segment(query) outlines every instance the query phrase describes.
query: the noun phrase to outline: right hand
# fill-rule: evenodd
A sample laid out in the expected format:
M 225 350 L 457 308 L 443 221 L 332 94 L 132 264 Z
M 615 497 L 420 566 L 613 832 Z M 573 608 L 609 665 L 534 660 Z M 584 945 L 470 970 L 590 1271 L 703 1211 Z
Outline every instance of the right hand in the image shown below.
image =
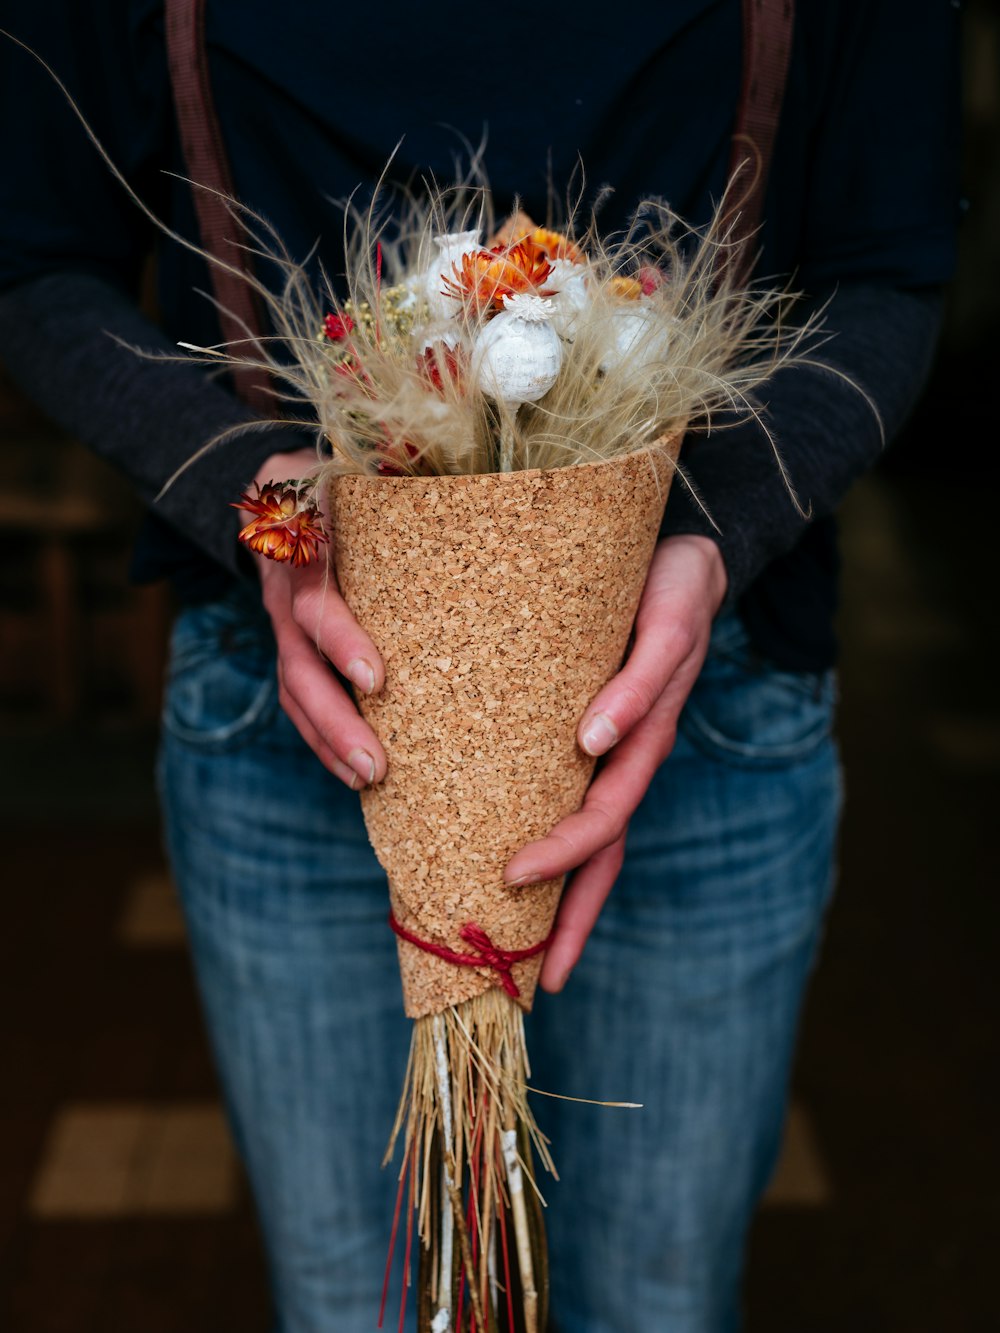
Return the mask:
M 298 569 L 260 556 L 254 556 L 260 578 L 264 605 L 269 614 L 277 643 L 279 699 L 283 709 L 324 766 L 353 790 L 382 780 L 386 771 L 386 756 L 379 742 L 330 666 L 335 667 L 366 695 L 379 691 L 384 683 L 384 667 L 375 645 L 351 614 L 337 587 L 332 561 L 326 558 L 327 547 L 322 549 L 318 560 Z M 258 470 L 256 482 L 280 481 L 305 475 L 316 465 L 315 453 L 304 451 L 271 455 Z

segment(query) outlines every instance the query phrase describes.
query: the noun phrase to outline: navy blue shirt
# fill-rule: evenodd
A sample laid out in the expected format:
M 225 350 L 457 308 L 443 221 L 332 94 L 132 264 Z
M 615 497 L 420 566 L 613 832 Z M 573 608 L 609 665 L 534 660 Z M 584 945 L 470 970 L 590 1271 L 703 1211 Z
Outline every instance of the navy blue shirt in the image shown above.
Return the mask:
M 438 12 L 413 5 L 365 6 L 332 7 L 324 0 L 291 0 L 279 6 L 216 0 L 207 7 L 207 43 L 214 95 L 239 199 L 264 216 L 297 259 L 313 251 L 333 275 L 340 269 L 341 212 L 334 201 L 373 181 L 400 140 L 392 177 L 454 176 L 454 158 L 487 135 L 485 163 L 501 215 L 519 193 L 528 212 L 546 217 L 549 181 L 561 196 L 585 168 L 584 200 L 609 183 L 615 190 L 598 215 L 606 232 L 623 225 L 640 197 L 659 194 L 694 225 L 706 222 L 724 189 L 741 72 L 740 0 L 680 0 L 632 4 L 618 27 L 607 9 L 565 16 L 474 8 L 449 25 Z M 956 11 L 948 0 L 833 0 L 798 6 L 789 76 L 765 207 L 760 273 L 821 297 L 839 289 L 921 290 L 946 280 L 953 266 L 956 207 Z M 169 338 L 210 344 L 220 338 L 202 260 L 161 240 L 100 162 L 56 89 L 22 51 L 0 51 L 0 121 L 7 129 L 0 189 L 0 293 L 54 272 L 85 272 L 132 292 L 150 245 L 160 245 L 160 316 Z M 164 50 L 162 5 L 153 0 L 100 0 L 85 7 L 58 0 L 24 7 L 7 24 L 58 71 L 120 169 L 157 214 L 187 236 L 197 236 L 193 208 L 185 172 L 173 116 Z M 727 556 L 731 581 L 765 650 L 792 666 L 823 666 L 832 654 L 833 546 L 827 515 L 844 483 L 817 478 L 811 461 L 803 476 L 820 497 L 818 521 L 793 531 L 784 518 L 763 535 L 777 501 L 773 478 L 751 498 L 760 537 L 742 534 Z M 734 433 L 692 450 L 690 468 L 719 524 L 740 508 L 725 498 Z M 153 569 L 179 565 L 180 522 L 173 516 L 168 541 L 145 550 Z M 691 502 L 675 495 L 667 511 L 675 530 L 708 530 Z M 215 582 L 203 559 L 187 565 L 187 584 Z M 776 415 L 774 425 L 795 477 L 795 447 Z M 247 449 L 248 477 L 258 457 Z

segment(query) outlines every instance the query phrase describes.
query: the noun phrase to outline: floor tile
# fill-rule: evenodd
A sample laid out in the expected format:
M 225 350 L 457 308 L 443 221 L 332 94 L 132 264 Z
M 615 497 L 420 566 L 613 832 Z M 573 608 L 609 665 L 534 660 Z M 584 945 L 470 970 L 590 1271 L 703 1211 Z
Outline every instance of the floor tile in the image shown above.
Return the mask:
M 36 1217 L 113 1217 L 127 1211 L 131 1178 L 137 1162 L 142 1138 L 147 1129 L 147 1113 L 139 1106 L 69 1106 L 56 1115 L 29 1198 L 29 1211 Z
M 140 1104 L 70 1105 L 56 1115 L 29 1198 L 29 1211 L 36 1219 L 99 1218 L 216 1214 L 228 1212 L 236 1205 L 238 1182 L 236 1162 L 220 1107 L 212 1103 Z
M 118 926 L 118 938 L 125 946 L 136 948 L 171 947 L 183 944 L 185 937 L 184 922 L 171 877 L 167 871 L 141 877 L 131 887 Z
M 143 1178 L 137 1182 L 136 1209 L 144 1214 L 199 1213 L 216 1213 L 228 1211 L 235 1206 L 237 1179 L 236 1164 L 222 1110 L 214 1105 L 172 1107 L 155 1116 L 150 1126 L 149 1141 L 150 1150 Z
M 764 1200 L 764 1206 L 798 1206 L 821 1207 L 830 1201 L 831 1193 L 829 1182 L 809 1115 L 801 1103 L 793 1102 L 787 1117 L 781 1154 Z

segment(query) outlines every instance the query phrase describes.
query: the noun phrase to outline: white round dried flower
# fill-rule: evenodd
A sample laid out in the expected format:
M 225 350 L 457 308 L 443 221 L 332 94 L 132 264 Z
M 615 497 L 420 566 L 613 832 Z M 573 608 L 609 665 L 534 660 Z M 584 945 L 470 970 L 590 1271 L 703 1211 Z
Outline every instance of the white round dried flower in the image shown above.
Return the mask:
M 665 358 L 671 342 L 670 319 L 657 312 L 649 305 L 617 310 L 610 316 L 609 345 L 599 367 L 606 374 L 627 362 L 637 369 Z
M 520 294 L 504 298 L 505 308 L 484 326 L 475 341 L 472 358 L 473 376 L 483 392 L 496 400 L 515 406 L 540 399 L 554 384 L 562 365 L 562 346 L 552 323 L 553 301 L 532 295 Z
M 575 326 L 580 316 L 590 305 L 592 299 L 586 266 L 566 259 L 552 260 L 552 269 L 545 286 L 555 292 L 553 324 L 559 335 L 569 341 L 573 341 Z
M 480 232 L 476 230 L 458 233 L 438 235 L 433 238 L 437 251 L 423 276 L 423 292 L 433 319 L 445 319 L 454 314 L 461 308 L 461 303 L 457 298 L 446 294 L 444 290 L 444 279 L 454 279 L 454 265 L 460 265 L 463 255 L 477 251 L 481 248 Z

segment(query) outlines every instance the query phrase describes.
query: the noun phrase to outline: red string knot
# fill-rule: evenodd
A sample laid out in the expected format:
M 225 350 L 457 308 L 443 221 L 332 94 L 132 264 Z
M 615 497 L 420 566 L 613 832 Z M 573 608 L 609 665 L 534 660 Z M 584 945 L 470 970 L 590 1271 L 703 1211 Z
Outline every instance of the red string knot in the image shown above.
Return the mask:
M 477 952 L 473 954 L 462 954 L 448 948 L 420 938 L 402 926 L 390 912 L 389 923 L 396 935 L 426 952 L 459 966 L 488 967 L 495 971 L 505 992 L 513 998 L 519 998 L 520 991 L 512 975 L 513 964 L 544 952 L 551 940 L 551 934 L 539 943 L 528 948 L 517 950 L 506 950 L 495 945 L 483 927 L 471 921 L 461 927 L 460 938 Z

